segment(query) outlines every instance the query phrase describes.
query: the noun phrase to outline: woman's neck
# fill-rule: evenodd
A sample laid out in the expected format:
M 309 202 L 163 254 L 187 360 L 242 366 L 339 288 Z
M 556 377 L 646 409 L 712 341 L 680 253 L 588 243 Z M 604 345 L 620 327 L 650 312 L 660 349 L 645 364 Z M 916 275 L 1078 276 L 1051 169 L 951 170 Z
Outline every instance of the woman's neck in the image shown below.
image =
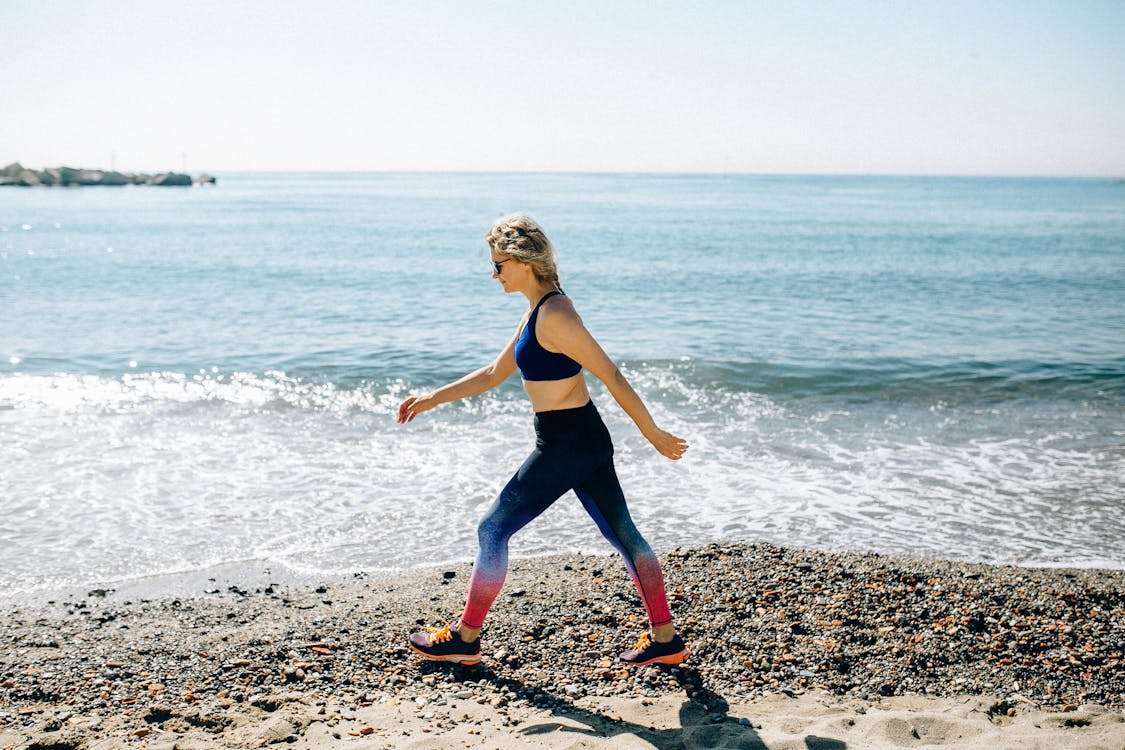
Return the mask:
M 533 306 L 539 302 L 546 294 L 556 290 L 555 284 L 548 282 L 538 282 L 522 292 L 528 300 L 529 306 Z

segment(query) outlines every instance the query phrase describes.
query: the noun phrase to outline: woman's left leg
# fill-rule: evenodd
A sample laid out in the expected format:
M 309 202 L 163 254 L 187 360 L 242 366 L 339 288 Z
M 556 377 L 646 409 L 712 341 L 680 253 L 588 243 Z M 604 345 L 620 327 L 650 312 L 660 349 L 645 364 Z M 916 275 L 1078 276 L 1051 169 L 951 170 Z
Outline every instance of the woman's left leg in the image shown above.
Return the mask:
M 631 519 L 621 487 L 611 459 L 594 472 L 573 490 L 603 534 L 623 557 L 627 568 L 641 597 L 650 625 L 656 627 L 670 624 L 673 619 L 668 606 L 662 571 L 658 559 Z
M 631 519 L 616 473 L 610 460 L 574 489 L 583 505 L 606 537 L 621 554 L 641 596 L 650 625 L 634 647 L 620 654 L 621 660 L 630 665 L 641 666 L 656 663 L 671 665 L 680 664 L 690 656 L 686 644 L 672 626 L 672 617 L 668 606 L 662 573 L 659 562 Z

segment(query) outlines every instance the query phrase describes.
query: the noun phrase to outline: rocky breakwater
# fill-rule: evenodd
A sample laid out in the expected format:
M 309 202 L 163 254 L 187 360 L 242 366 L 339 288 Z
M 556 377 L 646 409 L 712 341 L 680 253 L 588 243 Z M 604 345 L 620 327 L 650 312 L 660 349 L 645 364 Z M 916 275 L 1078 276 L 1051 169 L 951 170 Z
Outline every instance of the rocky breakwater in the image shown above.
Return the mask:
M 196 184 L 216 184 L 215 176 L 204 174 L 193 177 L 188 174 L 169 172 L 152 174 L 66 167 L 53 167 L 37 170 L 25 167 L 16 161 L 0 170 L 0 186 L 34 187 L 43 186 L 51 187 L 147 185 L 184 187 Z

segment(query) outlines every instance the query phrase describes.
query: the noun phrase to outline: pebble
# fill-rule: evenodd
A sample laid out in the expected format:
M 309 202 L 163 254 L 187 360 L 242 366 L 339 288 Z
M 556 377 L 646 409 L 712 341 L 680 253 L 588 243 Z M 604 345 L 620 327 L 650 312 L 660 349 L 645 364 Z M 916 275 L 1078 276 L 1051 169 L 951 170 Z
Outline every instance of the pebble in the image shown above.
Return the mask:
M 315 590 L 275 588 L 267 594 L 235 586 L 205 597 L 117 602 L 112 591 L 89 600 L 100 613 L 72 604 L 7 605 L 0 621 L 0 652 L 14 655 L 0 674 L 0 696 L 5 724 L 30 728 L 43 719 L 23 708 L 47 708 L 88 720 L 100 706 L 115 712 L 127 698 L 140 730 L 146 714 L 163 699 L 170 713 L 150 726 L 154 733 L 190 711 L 220 724 L 238 710 L 233 704 L 278 705 L 279 695 L 330 695 L 346 711 L 361 704 L 409 702 L 437 718 L 436 708 L 455 699 L 487 704 L 508 723 L 504 710 L 564 710 L 583 696 L 688 696 L 723 722 L 727 702 L 780 694 L 796 696 L 813 690 L 847 700 L 858 715 L 879 698 L 911 692 L 935 696 L 1019 691 L 1019 704 L 1079 710 L 1085 715 L 1124 708 L 1119 676 L 1125 656 L 1125 571 L 1024 569 L 870 555 L 797 551 L 759 543 L 679 550 L 663 557 L 671 608 L 694 656 L 685 668 L 623 669 L 615 656 L 645 628 L 643 608 L 618 557 L 576 555 L 511 561 L 511 595 L 497 600 L 483 634 L 484 660 L 479 667 L 425 663 L 405 648 L 406 634 L 459 610 L 469 566 L 382 579 L 374 576 L 332 586 L 333 605 L 302 609 Z M 83 647 L 46 650 L 40 645 L 51 641 Z M 1006 714 L 1017 705 L 1014 698 L 996 711 Z M 195 708 L 175 702 L 188 695 L 195 699 Z M 84 722 L 67 730 L 97 732 Z

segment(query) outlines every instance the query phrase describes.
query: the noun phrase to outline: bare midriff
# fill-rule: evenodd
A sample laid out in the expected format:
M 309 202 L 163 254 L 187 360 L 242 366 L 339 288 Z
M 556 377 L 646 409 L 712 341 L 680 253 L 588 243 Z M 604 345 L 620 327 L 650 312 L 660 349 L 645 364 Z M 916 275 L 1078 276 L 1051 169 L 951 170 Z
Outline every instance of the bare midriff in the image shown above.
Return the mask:
M 538 381 L 523 380 L 523 384 L 535 412 L 551 411 L 583 407 L 590 399 L 583 372 L 580 372 L 574 376 L 560 380 Z

